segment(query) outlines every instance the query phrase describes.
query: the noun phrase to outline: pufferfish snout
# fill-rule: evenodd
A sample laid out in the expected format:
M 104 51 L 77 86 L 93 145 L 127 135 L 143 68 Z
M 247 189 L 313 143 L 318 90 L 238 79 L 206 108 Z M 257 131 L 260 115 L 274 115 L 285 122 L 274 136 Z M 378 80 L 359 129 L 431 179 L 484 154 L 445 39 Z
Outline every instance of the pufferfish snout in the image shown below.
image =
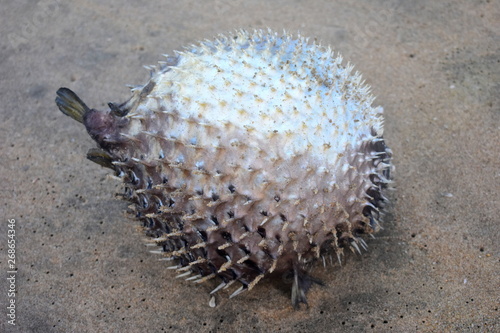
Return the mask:
M 101 111 L 90 109 L 70 89 L 58 89 L 56 103 L 62 112 L 83 124 L 98 146 L 88 152 L 89 159 L 112 170 L 124 183 L 124 198 L 133 203 L 136 216 L 150 240 L 157 245 L 165 260 L 172 261 L 180 276 L 198 283 L 215 278 L 221 282 L 212 293 L 238 282 L 231 296 L 253 288 L 260 280 L 274 272 L 293 273 L 292 302 L 294 306 L 306 301 L 306 291 L 316 280 L 308 275 L 309 264 L 334 251 L 341 262 L 344 249 L 359 250 L 367 245 L 362 237 L 378 231 L 385 199 L 384 193 L 390 182 L 391 154 L 383 139 L 382 108 L 372 106 L 373 98 L 357 73 L 330 50 L 303 38 L 277 34 L 270 31 L 239 32 L 226 36 L 222 35 L 212 41 L 207 40 L 166 58 L 158 67 L 152 68 L 149 82 L 143 86 L 132 87 L 132 97 L 122 104 L 108 103 L 109 110 Z

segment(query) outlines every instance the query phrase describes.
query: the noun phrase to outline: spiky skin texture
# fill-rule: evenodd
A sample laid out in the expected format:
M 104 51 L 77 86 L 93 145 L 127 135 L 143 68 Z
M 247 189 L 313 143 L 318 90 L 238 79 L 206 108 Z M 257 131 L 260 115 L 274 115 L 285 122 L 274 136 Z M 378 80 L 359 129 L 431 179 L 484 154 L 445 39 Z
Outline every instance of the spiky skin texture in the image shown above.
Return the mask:
M 252 287 L 270 272 L 293 272 L 295 277 L 292 293 L 292 303 L 306 302 L 305 294 L 313 280 L 307 277 L 307 265 L 328 251 L 336 252 L 340 259 L 344 248 L 358 249 L 366 246 L 361 236 L 377 231 L 381 208 L 385 199 L 383 193 L 390 181 L 391 155 L 382 138 L 382 108 L 371 106 L 373 99 L 358 73 L 351 73 L 352 67 L 343 65 L 341 56 L 334 57 L 331 50 L 299 38 L 262 31 L 250 32 L 241 31 L 227 37 L 222 35 L 214 41 L 207 41 L 170 57 L 151 73 L 151 79 L 146 85 L 134 88 L 131 99 L 120 105 L 111 104 L 108 111 L 89 110 L 82 106 L 83 123 L 102 151 L 92 150 L 89 159 L 113 169 L 125 184 L 125 199 L 134 203 L 137 218 L 141 221 L 146 233 L 160 246 L 167 256 L 175 258 L 179 272 L 200 282 L 216 277 L 222 280 L 221 287 L 235 280 L 242 284 L 235 294 Z M 57 103 L 64 113 L 64 100 Z

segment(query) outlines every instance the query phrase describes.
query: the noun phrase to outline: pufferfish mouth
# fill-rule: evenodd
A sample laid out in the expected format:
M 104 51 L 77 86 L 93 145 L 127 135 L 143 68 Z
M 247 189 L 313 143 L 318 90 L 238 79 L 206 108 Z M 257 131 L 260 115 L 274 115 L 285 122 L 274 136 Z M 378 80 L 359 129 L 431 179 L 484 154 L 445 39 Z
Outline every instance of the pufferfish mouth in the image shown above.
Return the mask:
M 77 95 L 67 88 L 58 89 L 56 103 L 61 111 L 84 125 L 97 144 L 87 155 L 90 160 L 113 170 L 116 178 L 124 183 L 124 199 L 133 203 L 134 214 L 151 242 L 180 275 L 198 283 L 213 279 L 220 281 L 213 294 L 237 282 L 239 286 L 230 297 L 251 289 L 264 278 L 274 272 L 290 273 L 293 278 L 291 291 L 292 305 L 307 304 L 306 293 L 313 283 L 321 283 L 308 274 L 310 263 L 334 252 L 341 263 L 344 249 L 360 252 L 368 247 L 363 237 L 377 232 L 384 212 L 385 193 L 391 182 L 392 153 L 383 140 L 383 108 L 371 106 L 374 99 L 356 72 L 331 50 L 299 37 L 265 31 L 238 31 L 233 34 L 202 42 L 172 56 L 152 69 L 149 83 L 132 88 L 132 96 L 124 103 L 108 103 L 108 111 L 90 110 Z

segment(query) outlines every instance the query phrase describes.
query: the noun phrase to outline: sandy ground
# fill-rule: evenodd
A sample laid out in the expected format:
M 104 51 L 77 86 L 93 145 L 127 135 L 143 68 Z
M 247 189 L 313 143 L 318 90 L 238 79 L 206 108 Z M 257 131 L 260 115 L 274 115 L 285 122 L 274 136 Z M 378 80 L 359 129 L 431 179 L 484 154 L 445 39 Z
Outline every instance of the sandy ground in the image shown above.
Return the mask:
M 0 291 L 0 332 L 499 332 L 500 239 L 500 6 L 498 1 L 205 1 L 170 1 L 170 5 L 133 1 L 77 1 L 72 4 L 58 0 L 1 2 L 0 89 L 1 106 L 0 137 L 1 198 L 0 251 L 1 274 Z M 255 289 L 228 301 L 228 291 L 220 294 L 217 307 L 209 308 L 207 292 L 215 286 L 209 282 L 199 287 L 178 279 L 149 253 L 136 229 L 136 223 L 125 216 L 126 204 L 114 195 L 119 189 L 106 170 L 85 159 L 86 151 L 94 145 L 80 125 L 60 113 L 54 103 L 55 91 L 62 85 L 75 90 L 91 107 L 104 108 L 108 101 L 123 102 L 129 94 L 125 84 L 145 83 L 148 76 L 141 65 L 155 64 L 162 56 L 192 42 L 238 28 L 269 28 L 308 35 L 337 49 L 363 73 L 385 111 L 385 137 L 395 156 L 397 187 L 388 220 L 366 254 L 349 256 L 345 265 L 316 266 L 313 271 L 327 286 L 313 288 L 309 295 L 310 307 L 295 312 L 290 305 L 288 285 L 283 286 L 281 280 L 262 282 Z M 8 219 L 15 219 L 16 241 L 16 327 L 8 325 L 7 241 Z

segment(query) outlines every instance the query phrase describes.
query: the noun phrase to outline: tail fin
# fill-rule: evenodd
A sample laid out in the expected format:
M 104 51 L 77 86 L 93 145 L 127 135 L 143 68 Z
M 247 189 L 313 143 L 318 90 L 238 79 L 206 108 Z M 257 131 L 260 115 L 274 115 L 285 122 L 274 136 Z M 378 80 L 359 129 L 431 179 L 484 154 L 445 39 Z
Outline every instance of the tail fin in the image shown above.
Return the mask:
M 83 118 L 89 109 L 83 101 L 71 90 L 63 87 L 57 90 L 57 96 L 55 101 L 61 112 L 79 122 L 83 124 Z

